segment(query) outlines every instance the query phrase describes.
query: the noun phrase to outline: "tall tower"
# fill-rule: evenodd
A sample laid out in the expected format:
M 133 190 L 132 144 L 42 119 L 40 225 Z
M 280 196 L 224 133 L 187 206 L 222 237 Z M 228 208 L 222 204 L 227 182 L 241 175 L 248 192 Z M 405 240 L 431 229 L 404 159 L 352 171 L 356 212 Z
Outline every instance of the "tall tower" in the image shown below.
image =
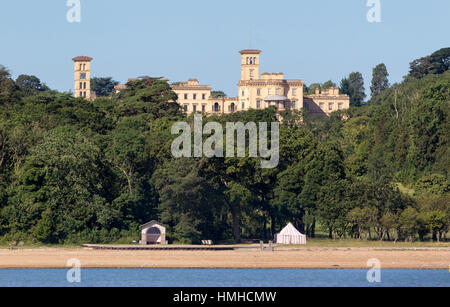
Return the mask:
M 240 51 L 241 57 L 241 81 L 257 80 L 261 79 L 260 78 L 260 56 L 261 50 L 248 49 Z
M 83 97 L 88 100 L 92 99 L 91 89 L 90 78 L 91 80 L 90 71 L 90 64 L 93 59 L 87 56 L 79 56 L 72 59 L 74 62 L 75 79 L 74 92 L 74 97 Z

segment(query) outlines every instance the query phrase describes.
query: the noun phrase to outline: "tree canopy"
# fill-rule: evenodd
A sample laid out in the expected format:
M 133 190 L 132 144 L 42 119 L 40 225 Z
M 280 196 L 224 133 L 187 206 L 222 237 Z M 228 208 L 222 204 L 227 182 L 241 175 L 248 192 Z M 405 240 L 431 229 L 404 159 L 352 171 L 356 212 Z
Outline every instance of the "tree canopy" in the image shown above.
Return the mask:
M 147 77 L 130 81 L 126 89 L 118 94 L 90 101 L 54 91 L 40 90 L 41 81 L 28 76 L 14 81 L 3 66 L 0 70 L 0 244 L 19 240 L 48 243 L 128 243 L 139 238 L 139 226 L 151 220 L 159 220 L 168 226 L 169 242 L 198 243 L 206 239 L 218 242 L 237 242 L 269 239 L 290 221 L 310 237 L 348 238 L 382 240 L 444 240 L 450 226 L 449 155 L 450 72 L 430 73 L 419 78 L 407 77 L 403 82 L 387 87 L 384 78 L 375 78 L 376 103 L 364 104 L 364 84 L 360 73 L 354 73 L 340 82 L 341 91 L 352 96 L 352 107 L 348 110 L 340 110 L 325 118 L 311 118 L 300 112 L 284 112 L 280 130 L 280 163 L 276 169 L 261 169 L 261 158 L 174 158 L 171 152 L 171 145 L 176 136 L 170 134 L 173 123 L 184 121 L 193 124 L 193 117 L 183 113 L 169 84 L 164 79 Z M 245 111 L 222 116 L 212 115 L 203 118 L 203 123 L 218 122 L 226 132 L 227 122 L 265 122 L 269 125 L 277 119 L 277 109 L 272 108 Z M 382 66 L 376 69 L 380 76 L 387 76 Z

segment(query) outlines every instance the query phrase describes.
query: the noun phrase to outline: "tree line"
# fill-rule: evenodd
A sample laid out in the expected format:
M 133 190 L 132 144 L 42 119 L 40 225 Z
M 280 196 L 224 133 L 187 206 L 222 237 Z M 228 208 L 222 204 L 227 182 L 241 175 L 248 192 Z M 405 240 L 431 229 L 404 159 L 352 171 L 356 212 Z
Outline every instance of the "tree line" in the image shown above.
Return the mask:
M 450 73 L 448 69 L 448 48 L 429 59 L 411 63 L 411 72 L 402 83 L 389 85 L 386 65 L 377 65 L 371 87 L 372 97 L 366 103 L 359 90 L 362 77 L 350 74 L 347 82 L 356 102 L 351 109 L 334 113 L 328 118 L 315 117 L 304 112 L 285 112 L 280 130 L 280 165 L 275 169 L 261 169 L 259 158 L 222 158 L 174 159 L 170 149 L 174 136 L 169 132 L 176 121 L 193 121 L 193 116 L 186 116 L 176 102 L 177 97 L 166 80 L 146 77 L 130 81 L 127 89 L 116 95 L 111 94 L 111 78 L 99 78 L 99 96 L 94 102 L 51 90 L 36 77 L 26 76 L 13 80 L 6 68 L 0 68 L 0 237 L 2 242 L 17 240 L 48 243 L 97 243 L 126 242 L 139 238 L 139 226 L 155 218 L 168 226 L 170 242 L 197 243 L 205 239 L 227 242 L 255 239 L 269 239 L 290 221 L 310 237 L 348 238 L 382 240 L 445 240 L 450 225 L 448 119 L 450 103 Z M 209 120 L 222 123 L 225 131 L 227 122 L 274 122 L 278 112 L 273 108 L 203 118 L 205 125 Z

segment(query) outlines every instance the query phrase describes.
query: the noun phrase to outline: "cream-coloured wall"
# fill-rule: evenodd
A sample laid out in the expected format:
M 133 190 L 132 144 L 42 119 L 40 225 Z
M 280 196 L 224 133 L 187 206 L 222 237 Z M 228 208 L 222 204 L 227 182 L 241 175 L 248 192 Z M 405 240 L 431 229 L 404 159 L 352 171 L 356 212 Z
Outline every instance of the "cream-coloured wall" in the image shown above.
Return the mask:
M 344 94 L 340 94 L 339 88 L 329 88 L 331 89 L 324 90 L 320 93 L 316 89 L 316 94 L 312 95 L 308 95 L 307 98 L 315 104 L 324 113 L 328 115 L 336 111 L 350 109 L 350 97 Z
M 241 57 L 241 80 L 258 80 L 260 77 L 260 55 L 261 51 L 259 50 L 242 50 L 244 51 L 240 51 Z
M 77 99 L 77 97 L 84 97 L 89 100 L 92 97 L 91 92 L 91 73 L 90 71 L 91 67 L 91 63 L 88 61 L 75 61 L 74 64 L 74 95 Z M 82 73 L 86 74 L 86 78 L 82 79 L 81 76 Z
M 270 102 L 264 100 L 269 96 L 282 96 L 280 97 L 275 97 L 271 104 L 278 105 L 280 112 L 288 109 L 301 110 L 312 103 L 313 104 L 321 105 L 323 109 L 320 113 L 329 114 L 340 109 L 348 109 L 350 106 L 350 101 L 348 95 L 343 95 L 339 94 L 339 89 L 335 88 L 331 88 L 315 95 L 305 96 L 303 90 L 304 84 L 302 80 L 284 80 L 284 73 L 264 73 L 260 75 L 260 50 L 240 50 L 241 58 L 241 79 L 238 84 L 238 96 L 233 98 L 211 98 L 211 87 L 208 85 L 200 85 L 197 79 L 190 79 L 186 82 L 182 82 L 172 85 L 172 89 L 178 96 L 178 102 L 186 111 L 189 114 L 193 112 L 202 112 L 208 114 L 228 114 L 234 112 L 252 109 L 263 109 L 269 107 Z M 116 86 L 116 92 L 122 90 L 124 86 Z M 254 69 L 253 78 L 250 74 L 250 69 Z

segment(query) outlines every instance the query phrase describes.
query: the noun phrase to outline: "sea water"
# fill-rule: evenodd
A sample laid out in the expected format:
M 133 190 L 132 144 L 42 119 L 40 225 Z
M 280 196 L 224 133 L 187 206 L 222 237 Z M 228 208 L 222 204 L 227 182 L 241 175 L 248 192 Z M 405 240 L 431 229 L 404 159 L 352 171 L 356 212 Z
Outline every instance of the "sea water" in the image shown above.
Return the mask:
M 80 269 L 80 283 L 69 283 L 67 277 L 68 270 L 64 269 L 8 269 L 0 271 L 0 286 L 5 287 L 378 287 L 450 287 L 450 272 L 446 270 L 381 270 L 381 283 L 370 283 L 367 279 L 367 270 L 318 270 L 270 269 Z

